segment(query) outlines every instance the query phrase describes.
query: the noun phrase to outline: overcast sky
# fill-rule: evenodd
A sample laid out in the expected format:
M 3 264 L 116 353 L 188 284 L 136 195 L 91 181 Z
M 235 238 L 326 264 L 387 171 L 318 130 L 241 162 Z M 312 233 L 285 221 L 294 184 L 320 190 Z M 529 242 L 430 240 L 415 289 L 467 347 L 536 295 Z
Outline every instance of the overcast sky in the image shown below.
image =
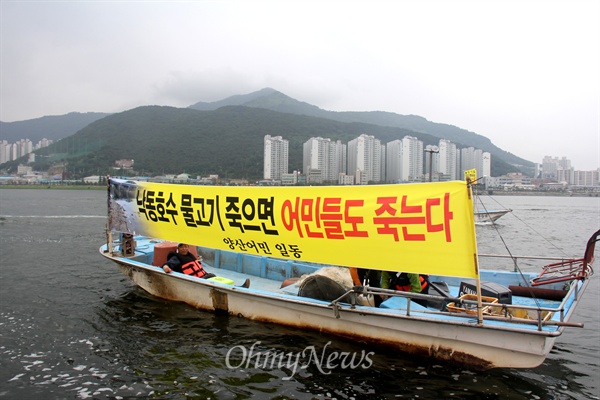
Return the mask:
M 457 1 L 453 0 L 337 1 L 261 1 L 247 0 L 182 2 L 140 1 L 1 1 L 1 90 L 0 121 L 9 122 L 74 112 L 118 112 L 144 105 L 188 106 L 199 101 L 209 102 L 270 87 L 291 97 L 333 111 L 384 111 L 422 116 L 431 121 L 451 124 L 488 137 L 500 148 L 539 164 L 545 155 L 570 158 L 575 169 L 590 170 L 600 167 L 600 2 L 596 0 L 547 0 Z

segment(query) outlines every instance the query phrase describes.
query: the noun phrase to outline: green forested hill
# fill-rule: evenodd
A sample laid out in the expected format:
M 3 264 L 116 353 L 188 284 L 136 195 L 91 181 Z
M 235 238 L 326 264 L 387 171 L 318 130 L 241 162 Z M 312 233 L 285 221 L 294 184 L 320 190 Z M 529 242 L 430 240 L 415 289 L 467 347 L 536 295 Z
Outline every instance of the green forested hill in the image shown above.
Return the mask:
M 332 112 L 292 98 L 271 88 L 266 88 L 252 93 L 232 96 L 219 101 L 208 103 L 199 102 L 186 109 L 167 107 L 147 106 L 112 115 L 93 113 L 46 117 L 27 121 L 0 123 L 1 132 L 7 139 L 47 137 L 58 142 L 48 148 L 38 151 L 34 169 L 43 171 L 53 165 L 67 163 L 68 175 L 75 178 L 84 176 L 109 173 L 116 159 L 135 159 L 134 169 L 141 174 L 150 175 L 187 172 L 193 175 L 217 174 L 225 178 L 245 178 L 256 180 L 262 177 L 264 135 L 282 136 L 290 142 L 290 171 L 302 169 L 302 144 L 311 137 L 318 136 L 339 140 L 345 143 L 363 133 L 373 135 L 385 143 L 409 135 L 418 137 L 426 144 L 437 144 L 440 138 L 449 139 L 460 148 L 471 146 L 492 153 L 492 174 L 496 176 L 515 171 L 531 175 L 533 164 L 497 147 L 485 136 L 450 125 L 432 122 L 420 116 L 377 111 L 365 112 Z M 6 172 L 13 173 L 24 158 L 1 165 Z
M 533 163 L 497 147 L 485 136 L 452 125 L 430 121 L 423 117 L 416 115 L 404 115 L 390 112 L 378 111 L 354 111 L 338 112 L 328 111 L 307 103 L 296 100 L 272 88 L 265 88 L 249 94 L 232 96 L 217 102 L 207 103 L 199 102 L 189 107 L 193 109 L 204 110 L 215 110 L 220 107 L 231 105 L 241 105 L 249 107 L 261 108 L 280 112 L 328 119 L 341 122 L 355 122 L 403 129 L 418 133 L 431 135 L 437 138 L 447 139 L 457 144 L 461 144 L 465 147 L 474 147 L 492 153 L 492 160 L 502 160 L 507 163 L 514 165 L 516 170 L 527 170 L 533 168 Z
M 425 134 L 417 134 L 409 130 L 362 123 L 346 123 L 327 119 L 277 112 L 264 109 L 239 106 L 227 106 L 211 111 L 152 106 L 146 106 L 105 117 L 93 123 L 71 136 L 40 151 L 36 168 L 42 169 L 51 163 L 64 159 L 68 160 L 68 170 L 73 178 L 96 174 L 107 174 L 117 159 L 135 159 L 134 169 L 140 174 L 151 175 L 186 172 L 195 175 L 217 174 L 223 179 L 244 178 L 254 181 L 263 178 L 263 140 L 265 135 L 281 136 L 289 141 L 289 171 L 302 170 L 302 144 L 310 138 L 318 136 L 339 140 L 345 143 L 363 133 L 375 136 L 384 143 L 410 135 L 419 137 L 425 144 L 437 144 L 438 138 Z M 493 159 L 494 174 L 500 174 L 513 168 L 501 160 Z M 462 147 L 469 144 L 456 143 Z

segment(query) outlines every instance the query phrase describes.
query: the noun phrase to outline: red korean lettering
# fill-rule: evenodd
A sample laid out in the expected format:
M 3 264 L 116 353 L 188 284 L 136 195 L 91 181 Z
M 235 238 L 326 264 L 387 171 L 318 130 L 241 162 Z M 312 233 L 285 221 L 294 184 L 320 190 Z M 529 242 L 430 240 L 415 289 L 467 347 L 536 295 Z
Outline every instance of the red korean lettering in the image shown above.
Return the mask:
M 383 225 L 382 227 L 378 227 L 377 230 L 378 234 L 389 234 L 393 235 L 395 241 L 399 241 L 398 228 L 391 225 L 396 224 L 398 219 L 395 216 L 397 211 L 394 207 L 398 197 L 378 197 L 377 202 L 380 206 L 375 212 L 376 217 L 373 218 L 373 223 L 377 225 Z M 392 216 L 390 217 L 379 217 L 385 214 Z
M 321 197 L 317 197 L 316 199 L 302 199 L 301 206 L 301 219 L 304 224 L 306 231 L 308 237 L 315 238 L 323 238 L 323 232 L 311 231 L 311 225 L 308 223 L 312 222 L 316 225 L 317 229 L 321 227 L 320 220 L 320 209 L 319 211 Z
M 325 230 L 325 236 L 329 239 L 344 239 L 341 223 L 343 219 L 343 216 L 341 212 L 341 198 L 323 198 L 323 208 L 320 216 Z
M 346 237 L 368 237 L 368 232 L 359 230 L 358 226 L 364 222 L 363 216 L 355 216 L 351 215 L 351 209 L 357 207 L 363 207 L 364 203 L 364 200 L 345 200 L 344 217 L 344 222 L 351 225 L 352 229 L 344 231 Z
M 408 241 L 425 241 L 425 234 L 413 234 L 409 233 L 407 225 L 425 224 L 425 216 L 405 216 L 408 214 L 417 214 L 422 213 L 422 205 L 410 206 L 407 202 L 407 196 L 402 197 L 400 208 L 400 214 L 403 216 L 395 216 L 399 211 L 395 208 L 397 197 L 381 197 L 377 199 L 377 204 L 381 204 L 379 208 L 374 211 L 378 217 L 373 218 L 373 223 L 382 226 L 377 228 L 377 232 L 381 234 L 391 234 L 395 241 L 399 241 L 398 227 L 402 226 L 402 232 L 403 240 Z M 385 214 L 390 216 L 381 216 Z
M 304 238 L 303 233 L 300 224 L 300 216 L 298 211 L 300 203 L 300 200 L 297 196 L 293 205 L 291 200 L 287 199 L 283 202 L 281 212 L 281 216 L 283 225 L 286 230 L 291 231 L 295 229 L 297 230 L 299 237 Z
M 427 232 L 436 232 L 445 231 L 446 242 L 451 242 L 450 222 L 453 218 L 453 212 L 450 211 L 450 194 L 446 192 L 444 196 L 443 213 L 443 223 L 439 224 L 433 224 L 432 211 L 433 207 L 440 206 L 441 199 L 439 198 L 427 199 L 426 204 Z
M 402 215 L 411 214 L 417 214 L 422 213 L 422 205 L 414 206 L 407 205 L 407 196 L 402 196 L 401 211 Z M 403 225 L 408 224 L 408 225 L 425 224 L 426 220 L 425 216 L 412 216 L 410 217 L 401 217 L 399 222 Z M 408 231 L 408 227 L 404 226 L 402 227 L 403 237 L 404 241 L 425 241 L 425 234 L 410 234 Z

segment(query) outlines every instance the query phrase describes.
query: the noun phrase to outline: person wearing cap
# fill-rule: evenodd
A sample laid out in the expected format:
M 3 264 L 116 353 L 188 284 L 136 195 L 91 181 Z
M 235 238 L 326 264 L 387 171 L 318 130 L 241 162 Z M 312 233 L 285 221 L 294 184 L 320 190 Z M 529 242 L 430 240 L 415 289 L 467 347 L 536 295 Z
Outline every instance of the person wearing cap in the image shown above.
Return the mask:
M 180 242 L 177 247 L 177 251 L 169 253 L 167 262 L 162 266 L 163 270 L 167 273 L 173 272 L 173 271 L 206 279 L 216 276 L 215 274 L 207 273 L 203 268 L 201 263 L 197 257 L 189 251 L 189 245 Z
M 177 252 L 169 252 L 167 261 L 162 267 L 165 273 L 177 272 L 205 279 L 215 277 L 216 275 L 205 271 L 198 257 L 193 254 L 189 251 L 189 245 L 184 243 L 179 243 L 177 247 Z M 248 288 L 251 280 L 247 279 L 241 287 Z

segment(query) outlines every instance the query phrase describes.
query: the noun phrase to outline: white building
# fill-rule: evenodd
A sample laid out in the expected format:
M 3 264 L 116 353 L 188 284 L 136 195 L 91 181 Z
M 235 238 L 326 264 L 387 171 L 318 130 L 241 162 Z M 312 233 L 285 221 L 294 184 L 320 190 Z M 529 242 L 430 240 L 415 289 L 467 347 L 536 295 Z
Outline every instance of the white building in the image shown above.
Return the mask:
M 100 181 L 100 176 L 96 175 L 92 175 L 94 176 L 88 176 L 83 178 L 84 183 L 93 184 L 98 184 Z
M 342 144 L 341 141 L 333 142 L 329 139 L 325 139 L 320 137 L 313 137 L 303 144 L 303 170 L 310 183 L 336 182 L 340 173 L 346 173 L 346 145 Z
M 381 144 L 380 140 L 371 135 L 361 134 L 359 137 L 348 142 L 348 173 L 355 173 L 355 184 L 367 184 L 370 182 L 381 182 L 382 178 L 381 173 L 383 168 L 382 163 L 384 156 L 385 149 Z
M 340 173 L 338 179 L 338 184 L 341 185 L 353 185 L 354 183 L 354 176 L 352 175 L 348 175 L 344 173 Z
M 0 164 L 10 161 L 10 144 L 5 140 L 0 140 Z
M 580 186 L 588 186 L 586 187 L 595 186 L 599 186 L 600 170 L 593 171 L 574 171 L 573 178 L 573 185 Z
M 491 175 L 491 153 L 487 152 L 483 152 L 482 157 L 483 157 L 482 162 L 482 176 L 490 177 Z
M 288 164 L 289 142 L 280 136 L 272 137 L 269 135 L 265 135 L 264 140 L 264 179 L 281 180 L 283 174 L 288 174 Z
M 387 143 L 386 146 L 386 172 L 385 181 L 389 183 L 398 183 L 402 181 L 402 141 L 398 139 Z
M 30 139 L 21 139 L 16 142 L 11 144 L 4 140 L 0 140 L 0 164 L 11 161 L 32 153 L 33 151 L 47 146 L 53 142 L 45 138 L 41 140 L 34 146 Z
M 282 174 L 281 184 L 284 185 L 295 185 L 298 183 L 298 179 L 300 175 L 300 172 L 295 170 L 291 173 L 286 173 Z
M 462 180 L 463 172 L 470 169 L 477 169 L 477 177 L 478 179 L 484 176 L 491 176 L 491 156 L 488 152 L 484 153 L 482 149 L 476 149 L 472 147 L 461 149 L 461 170 L 460 175 Z M 486 165 L 489 161 L 489 167 Z M 485 153 L 487 156 L 483 157 Z
M 562 157 L 560 160 L 558 157 L 544 156 L 542 163 L 542 178 L 547 179 L 551 179 L 558 180 L 558 170 L 571 170 L 571 161 L 565 157 Z M 564 171 L 563 174 L 564 177 Z
M 439 153 L 438 158 L 439 162 L 437 171 L 445 176 L 445 179 L 452 180 L 459 179 L 459 167 L 457 163 L 459 159 L 459 153 L 457 148 L 455 144 L 450 141 L 442 138 L 439 142 Z
M 423 161 L 424 151 L 423 142 L 412 136 L 405 136 L 402 140 L 402 157 L 401 178 L 403 182 L 417 182 L 422 181 L 423 173 Z

